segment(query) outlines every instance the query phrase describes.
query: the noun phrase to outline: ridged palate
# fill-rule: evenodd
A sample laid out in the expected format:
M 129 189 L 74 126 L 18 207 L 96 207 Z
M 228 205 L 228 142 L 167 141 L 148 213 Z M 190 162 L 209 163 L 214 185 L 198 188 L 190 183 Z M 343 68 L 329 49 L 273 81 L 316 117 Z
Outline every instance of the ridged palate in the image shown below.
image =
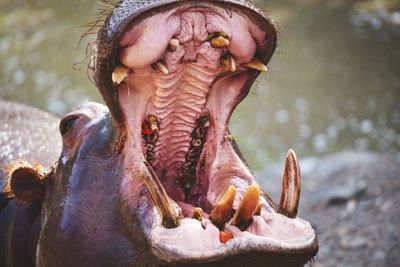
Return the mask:
M 154 151 L 156 156 L 153 165 L 158 172 L 162 173 L 164 169 L 168 169 L 168 175 L 172 175 L 176 177 L 180 176 L 180 171 L 185 161 L 185 157 L 190 145 L 191 136 L 194 129 L 196 120 L 202 111 L 207 99 L 210 87 L 217 73 L 215 70 L 207 69 L 195 63 L 186 63 L 176 75 L 158 76 L 155 80 L 156 90 L 153 104 L 155 115 L 160 119 L 160 129 L 158 135 L 158 141 Z M 171 166 L 176 168 L 170 168 Z

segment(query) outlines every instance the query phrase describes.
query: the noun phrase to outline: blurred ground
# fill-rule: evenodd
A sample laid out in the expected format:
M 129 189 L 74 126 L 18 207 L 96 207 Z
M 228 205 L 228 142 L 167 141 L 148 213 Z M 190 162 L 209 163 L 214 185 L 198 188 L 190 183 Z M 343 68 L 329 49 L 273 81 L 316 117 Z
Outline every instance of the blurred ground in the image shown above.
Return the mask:
M 316 266 L 336 267 L 343 266 L 361 267 L 366 266 L 400 266 L 400 257 L 399 253 L 400 245 L 400 208 L 398 204 L 400 200 L 400 158 L 376 153 L 346 151 L 341 153 L 319 158 L 306 158 L 300 161 L 303 176 L 299 212 L 300 217 L 305 218 L 313 224 L 318 234 L 320 247 L 319 253 L 316 259 Z M 259 171 L 258 176 L 263 178 L 263 188 L 270 192 L 275 200 L 279 201 L 281 177 L 283 172 L 283 164 L 274 164 L 266 167 L 264 171 Z

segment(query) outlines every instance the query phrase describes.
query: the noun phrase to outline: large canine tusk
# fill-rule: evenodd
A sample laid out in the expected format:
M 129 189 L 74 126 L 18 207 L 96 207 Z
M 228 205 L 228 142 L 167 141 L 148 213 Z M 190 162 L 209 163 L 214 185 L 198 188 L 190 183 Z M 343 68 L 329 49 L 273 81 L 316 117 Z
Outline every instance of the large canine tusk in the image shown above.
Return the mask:
M 282 189 L 279 207 L 278 212 L 290 218 L 295 218 L 297 215 L 300 195 L 301 179 L 300 169 L 296 155 L 294 151 L 290 149 L 288 152 L 286 157 L 284 173 L 282 183 Z
M 179 216 L 176 214 L 171 202 L 164 188 L 157 177 L 149 163 L 144 162 L 147 168 L 148 172 L 144 172 L 142 175 L 142 179 L 152 198 L 159 213 L 162 218 L 162 223 L 164 227 L 169 228 L 177 228 L 180 224 Z

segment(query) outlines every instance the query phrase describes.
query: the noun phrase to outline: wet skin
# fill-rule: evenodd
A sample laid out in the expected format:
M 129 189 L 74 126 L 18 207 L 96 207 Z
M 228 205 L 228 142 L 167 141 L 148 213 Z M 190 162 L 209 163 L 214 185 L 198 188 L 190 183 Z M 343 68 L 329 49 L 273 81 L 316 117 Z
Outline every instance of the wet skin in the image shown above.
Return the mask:
M 21 158 L 33 162 L 38 161 L 46 167 L 44 171 L 47 172 L 49 167 L 53 166 L 59 156 L 61 148 L 61 137 L 58 131 L 58 125 L 59 119 L 47 113 L 31 107 L 21 104 L 0 100 L 0 266 L 31 266 L 34 264 L 37 239 L 40 228 L 40 215 L 42 199 L 31 198 L 29 202 L 17 201 L 8 187 L 9 181 L 5 179 L 8 175 L 8 170 L 4 167 L 16 162 L 13 168 L 14 169 L 27 164 L 22 162 L 18 163 Z
M 238 103 L 245 97 L 259 72 L 268 70 L 266 66 L 276 47 L 276 32 L 270 20 L 248 2 L 236 1 L 122 1 L 113 11 L 99 31 L 93 76 L 108 108 L 98 104 L 89 103 L 64 117 L 60 123 L 60 131 L 63 137 L 63 149 L 55 169 L 43 177 L 22 170 L 22 175 L 18 175 L 18 168 L 11 172 L 11 186 L 18 200 L 32 202 L 30 187 L 25 186 L 28 180 L 41 195 L 33 199 L 40 200 L 42 220 L 37 242 L 36 261 L 37 266 L 156 266 L 164 265 L 255 266 L 302 266 L 318 253 L 318 244 L 314 230 L 308 222 L 297 217 L 300 188 L 300 171 L 298 162 L 293 150 L 288 152 L 283 178 L 281 199 L 278 206 L 261 189 L 230 134 L 228 125 L 231 114 Z
M 3 167 L 20 159 L 24 159 L 30 161 L 37 161 L 47 167 L 53 166 L 59 156 L 61 145 L 61 138 L 58 132 L 58 123 L 59 119 L 47 113 L 26 105 L 0 100 L 0 192 L 0 212 L 10 200 L 4 194 L 6 183 L 6 171 Z

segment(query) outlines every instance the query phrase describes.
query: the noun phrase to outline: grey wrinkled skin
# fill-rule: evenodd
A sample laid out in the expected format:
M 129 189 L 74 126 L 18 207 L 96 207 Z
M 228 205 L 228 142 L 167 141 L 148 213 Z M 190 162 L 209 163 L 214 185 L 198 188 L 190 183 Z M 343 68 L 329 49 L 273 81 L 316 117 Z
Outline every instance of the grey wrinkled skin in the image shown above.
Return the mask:
M 43 224 L 38 243 L 38 250 L 36 262 L 37 266 L 132 266 L 149 247 L 138 238 L 136 243 L 132 243 L 128 240 L 121 220 L 116 212 L 118 204 L 118 187 L 121 169 L 119 163 L 123 155 L 114 154 L 112 149 L 115 127 L 109 115 L 107 108 L 101 105 L 87 103 L 74 112 L 85 121 L 78 125 L 73 125 L 73 138 L 70 143 L 64 140 L 63 151 L 56 167 L 54 175 L 48 184 L 47 191 L 42 208 Z M 79 111 L 84 109 L 96 112 L 96 116 L 86 119 L 85 115 Z M 72 150 L 70 156 L 65 156 L 70 147 Z

